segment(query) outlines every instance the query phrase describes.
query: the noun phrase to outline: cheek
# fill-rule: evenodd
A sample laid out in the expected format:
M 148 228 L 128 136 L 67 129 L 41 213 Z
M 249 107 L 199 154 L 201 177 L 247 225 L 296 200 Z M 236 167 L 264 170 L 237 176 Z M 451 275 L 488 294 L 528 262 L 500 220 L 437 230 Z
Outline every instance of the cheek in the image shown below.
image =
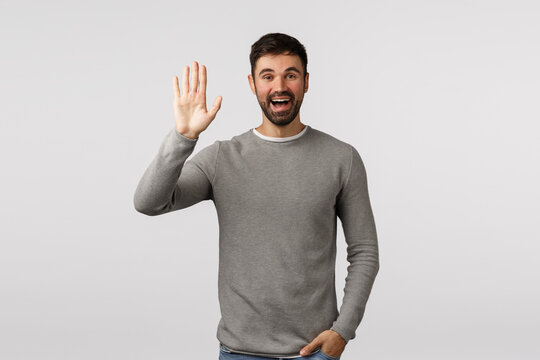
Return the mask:
M 266 101 L 269 95 L 269 90 L 264 87 L 260 87 L 262 88 L 257 88 L 257 94 L 258 98 L 264 101 Z
M 297 84 L 295 84 L 293 88 L 292 86 L 292 89 L 296 95 L 298 98 L 298 96 L 302 96 L 304 93 L 304 85 L 301 83 Z

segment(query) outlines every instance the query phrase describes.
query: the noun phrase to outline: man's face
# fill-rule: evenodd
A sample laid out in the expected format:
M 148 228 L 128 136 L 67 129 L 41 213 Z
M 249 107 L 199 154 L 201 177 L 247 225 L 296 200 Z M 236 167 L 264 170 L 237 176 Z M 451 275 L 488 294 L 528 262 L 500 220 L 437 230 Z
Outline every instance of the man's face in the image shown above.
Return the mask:
M 286 55 L 282 54 L 276 55 L 269 54 L 259 58 L 256 63 L 253 77 L 250 73 L 248 77 L 252 91 L 256 95 L 261 108 L 267 119 L 276 125 L 281 126 L 287 125 L 293 121 L 297 116 L 303 100 L 304 94 L 308 88 L 309 72 L 304 78 L 302 63 L 299 56 L 295 55 Z

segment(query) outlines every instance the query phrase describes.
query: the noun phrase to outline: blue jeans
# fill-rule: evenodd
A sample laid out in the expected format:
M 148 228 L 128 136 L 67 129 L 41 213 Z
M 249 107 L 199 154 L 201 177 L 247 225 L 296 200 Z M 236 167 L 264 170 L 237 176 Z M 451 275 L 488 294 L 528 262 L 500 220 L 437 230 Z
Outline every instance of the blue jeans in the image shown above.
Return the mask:
M 342 356 L 334 357 L 329 355 L 323 352 L 319 348 L 316 352 L 309 355 L 290 359 L 286 358 L 275 358 L 258 356 L 238 353 L 234 353 L 224 345 L 220 344 L 219 360 L 299 360 L 303 359 L 318 360 L 339 360 Z

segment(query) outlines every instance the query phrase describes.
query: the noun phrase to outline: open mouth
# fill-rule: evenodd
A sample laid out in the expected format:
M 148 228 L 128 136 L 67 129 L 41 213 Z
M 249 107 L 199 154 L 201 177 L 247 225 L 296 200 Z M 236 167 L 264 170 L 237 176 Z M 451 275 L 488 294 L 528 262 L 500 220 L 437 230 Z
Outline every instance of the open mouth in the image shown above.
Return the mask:
M 275 98 L 270 101 L 271 105 L 271 107 L 273 110 L 278 112 L 287 110 L 291 107 L 292 101 L 290 98 Z

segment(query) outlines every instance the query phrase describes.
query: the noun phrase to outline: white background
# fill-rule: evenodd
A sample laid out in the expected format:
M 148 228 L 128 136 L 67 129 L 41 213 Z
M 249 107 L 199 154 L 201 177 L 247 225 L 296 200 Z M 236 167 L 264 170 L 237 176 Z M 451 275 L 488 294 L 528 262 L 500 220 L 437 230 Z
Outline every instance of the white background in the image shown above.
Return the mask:
M 380 269 L 362 322 L 342 356 L 342 360 L 365 359 L 540 359 L 538 336 L 540 332 L 539 189 L 540 4 L 535 1 L 362 1 L 352 2 L 198 1 L 1 1 L 0 6 L 0 117 L 1 204 L 0 249 L 0 359 L 218 359 L 218 343 L 215 335 L 220 314 L 217 296 L 217 217 L 212 201 L 203 202 L 184 210 L 152 218 L 135 212 L 132 201 L 134 189 L 168 131 L 174 127 L 171 79 L 195 59 L 208 67 L 208 103 L 223 95 L 222 108 L 197 145 L 196 152 L 216 140 L 228 139 L 261 123 L 261 111 L 247 81 L 250 45 L 267 32 L 285 32 L 299 39 L 307 48 L 310 85 L 301 110 L 301 121 L 355 146 L 364 160 L 380 244 Z M 337 297 L 340 306 L 347 264 L 341 226 L 338 238 Z

